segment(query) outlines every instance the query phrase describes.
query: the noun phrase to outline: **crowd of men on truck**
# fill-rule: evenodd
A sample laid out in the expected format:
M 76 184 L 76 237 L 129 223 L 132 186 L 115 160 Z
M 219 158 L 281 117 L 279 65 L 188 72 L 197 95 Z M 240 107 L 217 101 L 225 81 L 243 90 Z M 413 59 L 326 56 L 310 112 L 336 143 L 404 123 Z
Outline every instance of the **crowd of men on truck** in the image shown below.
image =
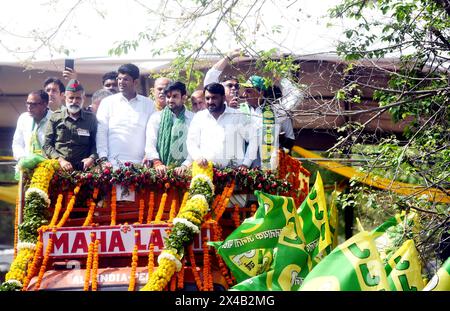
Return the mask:
M 174 167 L 175 174 L 185 174 L 194 160 L 204 166 L 209 160 L 218 166 L 233 166 L 243 169 L 257 167 L 274 170 L 277 164 L 276 151 L 281 147 L 290 150 L 295 140 L 291 117 L 285 112 L 298 101 L 301 95 L 291 81 L 285 78 L 278 78 L 271 81 L 257 75 L 251 75 L 244 84 L 233 76 L 223 76 L 223 70 L 241 53 L 233 51 L 220 60 L 206 73 L 203 86 L 189 95 L 184 83 L 161 77 L 155 79 L 151 98 L 138 94 L 137 90 L 140 74 L 139 68 L 133 64 L 122 64 L 116 72 L 107 72 L 102 79 L 103 88 L 93 93 L 90 106 L 85 106 L 85 90 L 81 82 L 76 79 L 76 72 L 69 68 L 64 69 L 63 76 L 71 78 L 66 85 L 59 78 L 51 77 L 44 81 L 43 89 L 30 92 L 26 100 L 27 112 L 20 115 L 12 143 L 13 155 L 16 160 L 35 154 L 57 160 L 64 171 L 86 170 L 95 165 L 107 163 L 115 167 L 127 162 L 153 167 L 159 174 L 164 175 L 169 167 Z

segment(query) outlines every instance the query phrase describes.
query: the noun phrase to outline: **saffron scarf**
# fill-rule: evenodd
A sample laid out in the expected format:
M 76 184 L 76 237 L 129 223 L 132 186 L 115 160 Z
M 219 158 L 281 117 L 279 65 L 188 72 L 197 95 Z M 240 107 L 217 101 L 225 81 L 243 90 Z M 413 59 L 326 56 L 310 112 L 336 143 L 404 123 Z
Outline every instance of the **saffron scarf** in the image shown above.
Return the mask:
M 164 165 L 174 164 L 178 167 L 187 157 L 186 139 L 188 127 L 186 126 L 185 117 L 185 108 L 173 119 L 174 113 L 166 106 L 161 113 L 161 120 L 157 140 L 157 150 L 161 160 Z

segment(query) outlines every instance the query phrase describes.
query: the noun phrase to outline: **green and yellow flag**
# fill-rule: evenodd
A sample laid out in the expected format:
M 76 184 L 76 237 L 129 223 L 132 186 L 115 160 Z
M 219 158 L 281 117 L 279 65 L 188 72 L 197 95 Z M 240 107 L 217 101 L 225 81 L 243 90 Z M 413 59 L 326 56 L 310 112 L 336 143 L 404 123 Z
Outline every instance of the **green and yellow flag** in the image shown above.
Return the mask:
M 301 263 L 306 265 L 303 271 L 312 269 L 317 262 L 331 251 L 332 235 L 328 219 L 328 213 L 321 175 L 317 174 L 316 181 L 308 196 L 300 207 L 296 209 L 293 199 L 289 197 L 271 195 L 255 190 L 255 194 L 258 199 L 259 207 L 254 216 L 246 220 L 222 242 L 209 243 L 215 247 L 239 283 L 269 270 L 276 255 L 274 249 L 279 241 L 280 234 L 285 226 L 292 223 L 299 240 L 302 241 L 304 250 L 308 255 L 308 260 Z
M 336 205 L 337 198 L 340 194 L 342 192 L 335 190 L 331 193 L 331 202 L 329 210 L 329 217 L 328 215 L 329 220 L 329 224 L 331 235 L 332 244 L 331 245 L 331 250 L 335 248 L 339 243 L 338 242 L 338 228 L 339 224 L 338 217 L 338 211 Z
M 305 243 L 305 248 L 315 263 L 319 262 L 321 258 L 327 255 L 331 251 L 332 239 L 333 239 L 328 218 L 328 213 L 322 179 L 320 174 L 318 171 L 315 183 L 306 199 L 303 202 L 297 211 L 299 215 L 302 234 L 300 237 Z
M 318 290 L 333 291 L 369 291 L 390 290 L 385 270 L 380 258 L 371 234 L 367 232 L 360 232 L 336 248 L 317 265 L 306 277 L 300 290 L 305 291 L 314 291 Z
M 450 258 L 446 258 L 448 259 L 444 262 L 442 266 L 429 282 L 425 287 L 423 290 L 426 291 L 450 291 Z
M 298 218 L 296 208 L 293 199 L 289 197 L 271 195 L 255 190 L 255 194 L 258 199 L 259 207 L 254 216 L 246 220 L 222 242 L 214 242 L 209 244 L 214 246 L 225 262 L 238 282 L 241 282 L 249 278 L 257 275 L 269 269 L 273 260 L 273 254 L 282 230 L 288 223 L 292 222 L 296 223 L 295 228 L 300 228 L 300 224 Z
M 310 259 L 304 248 L 304 244 L 299 237 L 295 222 L 291 222 L 282 229 L 277 246 L 274 250 L 274 260 L 270 270 L 248 279 L 234 286 L 231 290 L 239 290 L 244 291 L 248 290 L 253 291 L 297 291 L 301 285 L 304 279 L 309 272 L 307 261 Z
M 388 280 L 391 290 L 396 291 L 415 291 L 422 290 L 424 286 L 421 273 L 421 266 L 418 254 L 413 240 L 406 240 L 403 244 L 389 259 L 385 269 L 388 276 Z
M 379 253 L 382 260 L 387 264 L 387 262 L 391 257 L 411 235 L 417 227 L 415 219 L 417 215 L 413 212 L 407 213 L 403 212 L 400 214 L 398 213 L 373 230 L 371 232 L 376 244 Z

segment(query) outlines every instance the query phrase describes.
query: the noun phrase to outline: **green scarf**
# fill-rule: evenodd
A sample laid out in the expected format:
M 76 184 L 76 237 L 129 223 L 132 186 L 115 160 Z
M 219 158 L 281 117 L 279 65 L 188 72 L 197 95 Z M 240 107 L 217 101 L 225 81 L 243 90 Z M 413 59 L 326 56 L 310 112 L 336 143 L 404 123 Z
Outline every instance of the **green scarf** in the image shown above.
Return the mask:
M 173 118 L 173 112 L 166 106 L 161 112 L 161 121 L 158 133 L 157 142 L 157 148 L 160 158 L 164 165 L 174 164 L 178 167 L 187 157 L 186 139 L 188 126 L 186 126 L 185 119 L 185 108 L 177 115 L 174 123 Z
M 261 157 L 261 168 L 264 170 L 271 170 L 271 163 L 270 163 L 272 152 L 274 148 L 275 134 L 275 115 L 270 104 L 267 104 L 262 107 L 263 124 L 262 131 Z
M 44 155 L 41 144 L 38 137 L 38 131 L 42 124 L 46 122 L 43 120 L 47 117 L 44 116 L 44 117 L 37 125 L 34 119 L 33 120 L 31 137 L 30 142 L 30 154 Z

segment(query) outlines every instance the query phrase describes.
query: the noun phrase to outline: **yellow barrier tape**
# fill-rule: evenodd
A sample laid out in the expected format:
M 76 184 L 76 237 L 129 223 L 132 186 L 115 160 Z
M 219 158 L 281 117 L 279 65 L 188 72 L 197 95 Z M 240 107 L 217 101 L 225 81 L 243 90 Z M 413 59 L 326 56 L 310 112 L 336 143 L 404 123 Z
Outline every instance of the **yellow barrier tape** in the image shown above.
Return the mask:
M 423 195 L 426 195 L 429 201 L 444 203 L 450 203 L 450 197 L 444 192 L 435 188 L 428 188 L 423 186 L 399 182 L 370 174 L 363 173 L 358 171 L 352 167 L 345 166 L 339 163 L 331 161 L 320 161 L 313 161 L 322 167 L 348 178 L 356 178 L 363 183 L 380 189 L 392 191 L 402 195 L 410 195 L 419 197 Z M 305 158 L 324 158 L 315 153 L 298 146 L 294 146 L 292 150 Z
M 12 185 L 10 186 L 0 186 L 0 200 L 8 203 L 14 205 L 16 204 L 16 198 L 18 191 L 18 185 Z

